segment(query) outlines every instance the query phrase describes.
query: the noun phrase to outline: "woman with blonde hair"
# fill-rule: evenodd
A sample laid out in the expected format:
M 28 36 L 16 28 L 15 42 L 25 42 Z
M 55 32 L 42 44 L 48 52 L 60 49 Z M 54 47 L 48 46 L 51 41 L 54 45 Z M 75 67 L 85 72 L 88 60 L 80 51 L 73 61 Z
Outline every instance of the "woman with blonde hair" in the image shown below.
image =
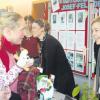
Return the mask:
M 99 61 L 100 57 L 100 49 L 99 51 L 100 47 L 100 16 L 98 17 L 97 17 L 93 20 L 91 26 L 92 24 L 92 34 L 95 41 L 94 46 L 94 56 L 96 61 L 96 65 L 94 75 L 95 73 L 94 86 L 94 90 L 96 93 L 97 95 L 99 93 L 100 95 L 100 59 Z
M 1 32 L 0 37 L 1 35 L 0 40 L 1 40 L 0 43 L 1 44 L 0 47 L 0 99 L 3 100 L 21 100 L 20 96 L 17 93 L 17 81 L 16 77 L 17 78 L 19 73 L 23 70 L 25 66 L 31 66 L 33 63 L 33 59 L 30 59 L 28 55 L 27 56 L 28 52 L 25 50 L 23 50 L 20 55 L 18 60 L 17 63 L 15 62 L 14 55 L 20 48 L 20 45 L 24 36 L 24 32 L 25 26 L 24 19 L 18 14 L 14 12 L 2 12 L 0 15 L 0 34 Z

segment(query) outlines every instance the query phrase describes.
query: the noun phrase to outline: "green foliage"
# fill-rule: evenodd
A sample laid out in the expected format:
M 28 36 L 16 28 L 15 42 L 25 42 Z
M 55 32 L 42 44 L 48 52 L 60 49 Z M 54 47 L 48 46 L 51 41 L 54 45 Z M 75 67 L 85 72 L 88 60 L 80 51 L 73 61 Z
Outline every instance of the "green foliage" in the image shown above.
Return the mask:
M 49 77 L 46 75 L 41 75 L 37 76 L 36 80 L 39 80 L 37 81 L 41 80 L 41 78 L 45 77 Z
M 93 89 L 91 87 L 90 89 L 87 83 L 83 83 L 82 87 L 78 86 L 77 86 L 73 89 L 72 96 L 74 97 L 78 95 L 81 89 L 82 93 L 79 100 L 99 100 L 93 91 Z
M 80 91 L 80 86 L 77 85 L 73 90 L 72 93 L 73 98 L 74 97 L 78 95 Z

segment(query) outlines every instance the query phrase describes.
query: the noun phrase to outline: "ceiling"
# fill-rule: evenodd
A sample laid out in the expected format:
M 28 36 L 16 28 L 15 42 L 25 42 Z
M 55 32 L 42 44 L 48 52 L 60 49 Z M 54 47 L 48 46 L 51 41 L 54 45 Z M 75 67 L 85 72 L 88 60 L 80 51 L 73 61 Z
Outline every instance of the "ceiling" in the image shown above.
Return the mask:
M 32 0 L 33 4 L 42 3 L 50 1 L 51 0 Z

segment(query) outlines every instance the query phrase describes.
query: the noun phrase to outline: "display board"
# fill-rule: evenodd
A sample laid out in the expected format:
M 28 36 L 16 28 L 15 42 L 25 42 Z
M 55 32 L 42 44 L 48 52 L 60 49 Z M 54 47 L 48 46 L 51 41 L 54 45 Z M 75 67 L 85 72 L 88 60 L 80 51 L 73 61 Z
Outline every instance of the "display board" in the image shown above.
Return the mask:
M 67 57 L 71 65 L 73 71 L 80 74 L 85 75 L 86 73 L 87 56 L 87 51 L 86 53 L 87 45 L 87 34 L 88 36 L 87 29 L 87 24 L 88 24 L 87 20 L 88 4 L 88 0 L 60 0 L 58 9 L 57 9 L 53 7 L 57 7 L 56 6 L 52 5 L 51 16 L 51 33 L 55 38 L 59 40 L 59 41 L 62 45 L 65 51 Z M 57 5 L 58 5 L 58 0 L 57 1 Z M 55 9 L 57 10 L 55 12 L 54 8 Z M 53 0 L 52 1 L 53 3 Z

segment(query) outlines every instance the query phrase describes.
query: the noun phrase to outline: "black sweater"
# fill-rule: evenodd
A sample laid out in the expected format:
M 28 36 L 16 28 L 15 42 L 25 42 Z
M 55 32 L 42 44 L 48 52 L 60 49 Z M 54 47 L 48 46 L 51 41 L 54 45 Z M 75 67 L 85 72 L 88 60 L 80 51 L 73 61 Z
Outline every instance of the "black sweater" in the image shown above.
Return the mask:
M 55 75 L 54 86 L 59 92 L 70 95 L 71 97 L 72 95 L 72 91 L 75 86 L 73 75 L 70 64 L 69 63 L 67 59 L 63 48 L 59 42 L 59 41 L 55 39 L 55 38 L 48 34 L 47 33 L 45 40 L 43 41 L 42 48 L 42 66 L 44 69 L 44 73 L 49 74 L 53 74 Z

